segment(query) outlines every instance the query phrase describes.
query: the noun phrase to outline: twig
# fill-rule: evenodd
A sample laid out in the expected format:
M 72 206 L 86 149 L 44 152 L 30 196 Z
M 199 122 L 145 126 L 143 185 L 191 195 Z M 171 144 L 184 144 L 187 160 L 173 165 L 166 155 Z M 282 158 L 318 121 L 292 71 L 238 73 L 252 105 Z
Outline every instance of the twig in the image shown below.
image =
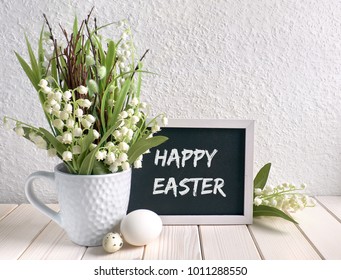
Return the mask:
M 58 74 L 59 82 L 61 82 L 61 78 L 60 70 L 61 72 L 59 61 L 57 57 L 58 56 L 57 45 L 57 40 L 54 38 L 51 26 L 50 25 L 46 15 L 43 12 L 43 16 L 48 27 L 50 32 L 50 39 L 53 41 L 55 53 L 56 55 L 56 65 Z M 65 77 L 63 73 L 64 79 Z
M 131 76 L 131 80 L 133 78 L 136 71 L 139 70 L 139 62 L 141 62 L 149 51 L 149 49 L 147 49 L 140 59 L 136 66 L 134 71 Z
M 54 42 L 54 38 L 53 34 L 52 29 L 46 16 L 44 12 L 43 15 L 43 16 L 48 27 L 50 32 L 51 37 L 51 41 L 52 39 Z

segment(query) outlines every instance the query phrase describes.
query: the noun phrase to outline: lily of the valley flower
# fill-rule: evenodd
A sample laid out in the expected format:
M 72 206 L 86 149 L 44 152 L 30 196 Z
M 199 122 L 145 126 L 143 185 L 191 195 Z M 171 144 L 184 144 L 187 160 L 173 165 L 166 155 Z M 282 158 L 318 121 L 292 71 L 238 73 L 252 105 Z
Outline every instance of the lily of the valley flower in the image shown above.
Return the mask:
M 95 156 L 98 161 L 104 160 L 106 157 L 107 153 L 104 149 L 103 151 L 98 151 Z
M 69 132 L 65 132 L 62 136 L 62 143 L 67 144 L 71 144 L 73 139 L 72 136 L 73 135 Z
M 88 92 L 88 88 L 82 85 L 81 84 L 78 88 L 78 92 L 82 95 L 86 95 Z
M 43 88 L 48 86 L 48 84 L 47 80 L 43 79 L 41 79 L 38 85 L 39 87 Z
M 79 105 L 80 106 L 84 108 L 88 108 L 92 105 L 91 104 L 90 100 L 86 99 L 78 99 L 77 101 Z
M 84 117 L 81 121 L 82 126 L 86 129 L 89 129 L 91 126 L 93 124 L 86 119 Z
M 76 127 L 75 129 L 74 127 L 73 133 L 74 137 L 81 137 L 83 133 L 82 129 L 78 127 Z
M 72 147 L 72 153 L 73 155 L 77 155 L 81 153 L 81 146 L 77 145 L 76 145 Z
M 161 120 L 163 126 L 167 126 L 168 124 L 168 118 L 165 116 L 163 116 Z
M 56 119 L 52 121 L 53 126 L 60 130 L 62 130 L 64 126 L 64 122 L 60 119 Z
M 68 90 L 63 93 L 63 97 L 64 101 L 69 101 L 71 99 L 72 95 L 71 91 L 69 90 Z
M 39 136 L 35 136 L 37 137 L 34 137 L 33 141 L 39 149 L 43 149 L 46 150 L 47 148 L 47 142 L 42 138 L 44 137 Z
M 121 151 L 126 152 L 129 150 L 129 145 L 127 143 L 123 142 L 122 142 L 120 143 L 119 143 L 118 147 Z
M 18 136 L 24 136 L 25 134 L 24 130 L 21 126 L 17 126 L 15 129 L 15 133 L 16 132 Z
M 142 168 L 142 161 L 140 160 L 136 160 L 134 163 L 134 168 Z
M 126 170 L 130 169 L 130 166 L 128 162 L 126 162 L 122 163 L 121 167 L 122 165 L 122 170 Z
M 72 161 L 73 156 L 71 152 L 70 151 L 66 151 L 64 152 L 63 152 L 62 156 L 63 160 L 67 162 Z
M 79 108 L 75 110 L 75 116 L 79 118 L 83 116 L 83 110 Z

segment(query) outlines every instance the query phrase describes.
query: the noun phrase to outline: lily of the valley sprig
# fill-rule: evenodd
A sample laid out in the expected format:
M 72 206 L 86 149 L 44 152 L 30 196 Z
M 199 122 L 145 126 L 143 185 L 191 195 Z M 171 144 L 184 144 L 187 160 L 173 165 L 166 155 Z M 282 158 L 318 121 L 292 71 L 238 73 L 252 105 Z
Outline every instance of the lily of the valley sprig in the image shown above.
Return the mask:
M 57 156 L 62 159 L 70 172 L 76 174 L 104 174 L 128 169 L 132 166 L 139 169 L 142 165 L 143 154 L 151 148 L 163 143 L 168 138 L 161 136 L 153 136 L 159 131 L 161 125 L 166 125 L 168 119 L 162 114 L 148 121 L 149 106 L 140 97 L 142 78 L 142 61 L 148 49 L 138 61 L 129 26 L 123 21 L 98 27 L 95 19 L 92 27 L 90 22 L 92 10 L 87 17 L 79 26 L 76 16 L 70 36 L 62 26 L 61 29 L 64 39 L 63 43 L 57 40 L 50 24 L 45 14 L 45 23 L 40 34 L 37 57 L 34 53 L 27 36 L 26 40 L 29 57 L 29 64 L 19 54 L 15 53 L 23 69 L 37 92 L 50 129 L 38 128 L 26 123 L 16 120 L 16 133 L 35 143 L 38 148 L 46 149 L 49 156 Z M 117 40 L 105 39 L 99 34 L 102 28 L 111 28 L 116 25 L 121 30 L 122 34 Z
M 299 187 L 291 183 L 284 183 L 274 187 L 267 184 L 269 174 L 271 167 L 271 163 L 268 163 L 261 168 L 254 179 L 254 191 L 253 214 L 254 217 L 261 216 L 273 216 L 282 218 L 292 222 L 297 223 L 291 216 L 290 214 L 308 207 L 315 207 L 316 201 L 311 197 L 307 196 L 304 192 L 306 187 L 304 183 Z

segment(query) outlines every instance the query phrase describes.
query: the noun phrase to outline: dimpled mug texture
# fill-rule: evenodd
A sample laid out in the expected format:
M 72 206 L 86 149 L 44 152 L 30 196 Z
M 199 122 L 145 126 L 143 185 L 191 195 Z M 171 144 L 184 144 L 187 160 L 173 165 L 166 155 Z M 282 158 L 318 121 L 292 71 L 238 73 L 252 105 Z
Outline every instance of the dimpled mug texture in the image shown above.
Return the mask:
M 58 196 L 60 208 L 61 222 L 62 226 L 67 233 L 70 239 L 76 244 L 86 246 L 97 246 L 101 245 L 103 237 L 106 234 L 119 224 L 121 220 L 126 214 L 129 200 L 131 176 L 131 170 L 121 172 L 112 174 L 100 175 L 72 175 L 61 172 L 57 167 L 55 180 L 58 191 Z

